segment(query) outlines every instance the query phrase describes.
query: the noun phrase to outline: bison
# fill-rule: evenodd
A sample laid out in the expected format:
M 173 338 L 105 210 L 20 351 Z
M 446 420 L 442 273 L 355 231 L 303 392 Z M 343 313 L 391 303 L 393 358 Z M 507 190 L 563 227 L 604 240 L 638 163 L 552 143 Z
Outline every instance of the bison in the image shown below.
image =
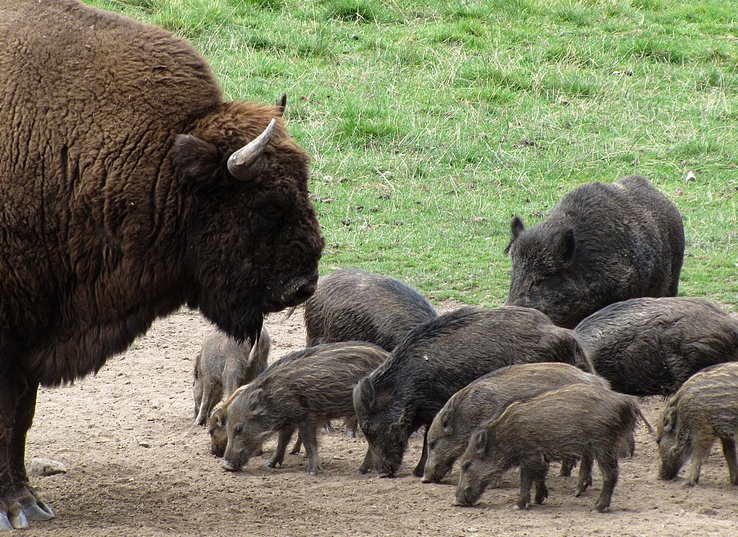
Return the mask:
M 0 5 L 0 240 L 0 529 L 28 527 L 28 520 L 52 518 L 53 513 L 32 489 L 24 466 L 26 434 L 34 417 L 37 388 L 70 382 L 100 369 L 108 357 L 124 350 L 157 319 L 187 304 L 236 339 L 257 338 L 265 314 L 303 303 L 316 289 L 318 264 L 324 243 L 308 191 L 309 157 L 288 135 L 283 121 L 284 97 L 274 106 L 224 100 L 219 85 L 204 59 L 185 41 L 164 30 L 70 0 L 5 0 Z
M 510 254 L 512 263 L 512 278 L 506 305 L 533 307 L 545 313 L 559 326 L 571 328 L 587 316 L 612 303 L 632 298 L 676 296 L 685 247 L 685 240 L 682 219 L 678 209 L 642 176 L 629 176 L 612 184 L 592 183 L 582 185 L 566 195 L 551 211 L 544 221 L 526 230 L 521 219 L 516 215 L 512 221 L 512 239 L 505 252 Z

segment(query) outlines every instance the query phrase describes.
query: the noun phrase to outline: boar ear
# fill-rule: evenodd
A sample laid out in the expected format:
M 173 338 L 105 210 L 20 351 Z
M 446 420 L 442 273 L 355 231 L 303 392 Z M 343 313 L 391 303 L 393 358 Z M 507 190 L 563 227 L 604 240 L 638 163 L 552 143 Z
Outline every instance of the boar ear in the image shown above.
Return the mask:
M 369 378 L 370 377 L 365 377 L 359 381 L 359 382 L 355 388 L 355 393 L 359 396 L 353 399 L 367 409 L 372 409 L 375 404 L 375 393 L 374 388 Z
M 524 230 L 524 225 L 522 220 L 519 216 L 515 215 L 511 223 L 511 231 L 512 237 L 507 247 L 505 248 L 504 253 L 508 254 L 513 243 Z
M 172 152 L 172 161 L 175 169 L 184 182 L 189 184 L 208 183 L 212 184 L 217 179 L 220 163 L 217 148 L 212 144 L 189 134 L 180 134 L 176 136 Z
M 441 419 L 440 424 L 445 434 L 451 434 L 452 430 L 451 424 L 447 413 L 443 413 L 441 417 Z
M 662 427 L 664 432 L 668 433 L 672 431 L 676 423 L 676 407 L 667 407 L 663 414 L 662 423 Z
M 471 444 L 478 455 L 482 456 L 486 451 L 488 441 L 488 437 L 486 429 L 479 429 L 472 434 L 471 440 Z
M 576 244 L 576 241 L 573 228 L 568 227 L 562 232 L 557 234 L 554 238 L 556 242 L 554 251 L 558 252 L 561 257 L 562 262 L 566 265 L 570 265 L 574 260 Z
M 247 406 L 250 412 L 254 414 L 263 414 L 265 411 L 264 398 L 264 394 L 263 390 L 259 388 L 248 394 L 247 402 Z

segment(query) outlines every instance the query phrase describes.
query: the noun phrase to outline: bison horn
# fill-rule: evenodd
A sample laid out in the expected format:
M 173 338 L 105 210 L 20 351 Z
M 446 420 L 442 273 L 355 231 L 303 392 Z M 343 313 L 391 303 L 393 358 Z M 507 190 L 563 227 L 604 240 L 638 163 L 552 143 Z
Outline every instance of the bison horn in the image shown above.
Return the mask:
M 228 160 L 228 170 L 232 176 L 240 180 L 251 180 L 261 171 L 261 167 L 258 165 L 260 158 L 273 135 L 276 123 L 276 119 L 272 119 L 266 129 L 257 137 L 246 145 L 232 154 Z

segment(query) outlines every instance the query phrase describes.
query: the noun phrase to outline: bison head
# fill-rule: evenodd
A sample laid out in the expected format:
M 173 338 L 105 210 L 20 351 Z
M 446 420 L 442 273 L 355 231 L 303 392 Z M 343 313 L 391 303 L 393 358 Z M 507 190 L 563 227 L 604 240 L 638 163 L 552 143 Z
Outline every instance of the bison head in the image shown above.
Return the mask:
M 177 136 L 171 160 L 185 192 L 186 230 L 185 263 L 190 291 L 187 300 L 189 306 L 198 308 L 224 331 L 240 340 L 249 335 L 254 341 L 259 332 L 264 314 L 300 304 L 313 293 L 317 285 L 318 263 L 324 243 L 307 188 L 309 159 L 305 153 L 287 134 L 281 118 L 285 98 L 275 108 L 251 103 L 227 102 L 195 122 L 191 131 Z

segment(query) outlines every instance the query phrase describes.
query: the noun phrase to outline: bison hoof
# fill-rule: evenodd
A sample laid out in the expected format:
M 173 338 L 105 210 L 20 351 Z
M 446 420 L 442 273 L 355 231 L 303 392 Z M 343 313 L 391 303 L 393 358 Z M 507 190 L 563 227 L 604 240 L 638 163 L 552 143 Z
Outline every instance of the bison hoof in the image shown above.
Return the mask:
M 28 520 L 37 521 L 49 520 L 55 517 L 55 515 L 51 509 L 41 500 L 34 498 L 29 498 L 29 500 L 21 501 L 21 505 L 23 512 Z

